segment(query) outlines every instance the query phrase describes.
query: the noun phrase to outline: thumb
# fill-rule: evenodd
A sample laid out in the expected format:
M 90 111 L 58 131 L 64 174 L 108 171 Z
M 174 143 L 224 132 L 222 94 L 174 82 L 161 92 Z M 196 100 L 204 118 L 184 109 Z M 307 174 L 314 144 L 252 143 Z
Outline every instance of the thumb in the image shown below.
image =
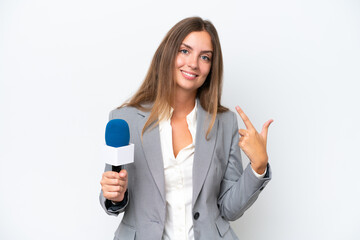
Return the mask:
M 122 178 L 126 178 L 127 176 L 127 171 L 124 169 L 122 169 L 119 174 L 120 177 Z
M 264 140 L 267 141 L 267 139 L 268 129 L 270 125 L 273 121 L 273 119 L 271 119 L 267 121 L 263 126 L 261 133 L 260 133 Z

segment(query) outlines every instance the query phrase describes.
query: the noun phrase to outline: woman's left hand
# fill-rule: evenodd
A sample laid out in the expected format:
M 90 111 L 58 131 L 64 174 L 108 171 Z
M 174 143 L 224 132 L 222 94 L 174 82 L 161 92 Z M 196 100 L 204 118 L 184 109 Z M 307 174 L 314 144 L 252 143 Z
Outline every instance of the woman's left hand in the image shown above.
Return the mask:
M 266 148 L 268 129 L 270 125 L 273 121 L 272 119 L 267 121 L 263 126 L 261 133 L 258 133 L 250 121 L 241 108 L 238 106 L 235 108 L 242 119 L 247 129 L 239 129 L 240 138 L 239 142 L 239 146 L 244 152 L 250 160 L 253 170 L 259 174 L 263 174 L 267 168 L 268 158 Z

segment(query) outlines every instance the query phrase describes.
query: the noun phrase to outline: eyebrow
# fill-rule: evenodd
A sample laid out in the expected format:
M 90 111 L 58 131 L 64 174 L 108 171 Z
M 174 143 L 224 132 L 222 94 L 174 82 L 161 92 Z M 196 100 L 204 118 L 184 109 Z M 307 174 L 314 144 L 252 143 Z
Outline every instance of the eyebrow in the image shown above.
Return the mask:
M 205 50 L 200 52 L 202 54 L 206 53 L 210 53 L 213 54 L 213 51 L 209 50 Z M 181 44 L 183 45 L 191 50 L 192 50 L 194 49 L 190 46 L 184 43 Z

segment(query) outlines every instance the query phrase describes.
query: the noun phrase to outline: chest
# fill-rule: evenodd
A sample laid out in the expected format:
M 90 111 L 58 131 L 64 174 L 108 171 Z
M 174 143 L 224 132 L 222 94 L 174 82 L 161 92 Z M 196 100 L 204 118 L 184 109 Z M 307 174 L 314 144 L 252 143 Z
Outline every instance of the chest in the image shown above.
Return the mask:
M 171 122 L 172 140 L 172 144 L 173 152 L 175 157 L 178 155 L 179 151 L 192 143 L 193 141 L 191 134 L 189 130 L 188 124 L 185 118 L 183 119 L 172 119 Z

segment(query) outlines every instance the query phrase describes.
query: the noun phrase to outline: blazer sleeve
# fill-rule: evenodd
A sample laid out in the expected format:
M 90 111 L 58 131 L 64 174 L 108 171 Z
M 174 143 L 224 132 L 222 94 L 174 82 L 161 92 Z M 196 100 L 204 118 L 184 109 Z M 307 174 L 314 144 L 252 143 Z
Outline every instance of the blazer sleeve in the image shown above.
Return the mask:
M 264 178 L 260 179 L 256 177 L 251 168 L 250 162 L 243 171 L 240 149 L 238 145 L 239 139 L 237 118 L 234 112 L 233 114 L 232 137 L 226 170 L 223 178 L 221 184 L 220 194 L 218 199 L 218 203 L 221 214 L 224 219 L 229 221 L 233 221 L 241 217 L 246 210 L 252 205 L 271 178 L 272 173 L 271 172 L 270 165 L 267 166 L 267 172 Z

